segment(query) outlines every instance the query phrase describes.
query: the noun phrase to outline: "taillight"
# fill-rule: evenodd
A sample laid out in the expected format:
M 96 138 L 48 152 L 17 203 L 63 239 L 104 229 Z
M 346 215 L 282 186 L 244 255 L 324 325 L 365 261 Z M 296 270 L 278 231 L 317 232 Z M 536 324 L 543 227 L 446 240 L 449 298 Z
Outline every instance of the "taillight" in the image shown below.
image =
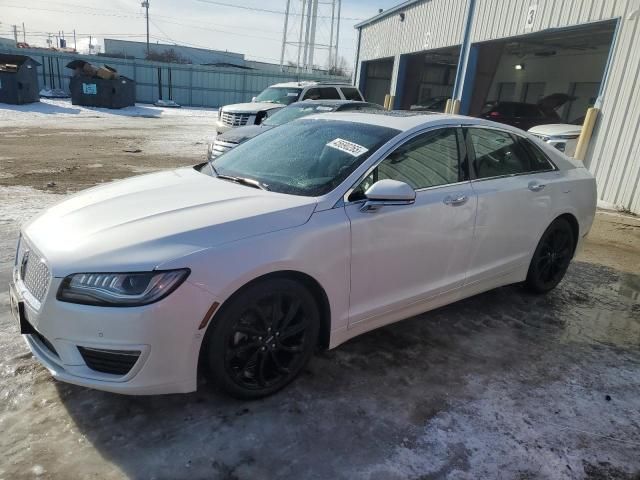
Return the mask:
M 500 115 L 500 113 L 496 111 L 493 111 L 489 113 L 489 116 L 494 117 L 499 117 Z

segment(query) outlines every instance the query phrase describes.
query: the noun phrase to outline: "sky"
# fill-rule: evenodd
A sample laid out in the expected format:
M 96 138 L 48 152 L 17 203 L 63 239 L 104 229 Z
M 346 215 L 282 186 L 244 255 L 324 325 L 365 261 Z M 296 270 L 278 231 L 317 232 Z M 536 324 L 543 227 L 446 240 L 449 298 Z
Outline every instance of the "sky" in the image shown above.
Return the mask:
M 177 44 L 244 53 L 247 59 L 278 63 L 280 58 L 286 4 L 286 0 L 149 0 L 150 34 L 152 42 Z M 13 38 L 13 25 L 17 25 L 19 41 L 22 41 L 23 23 L 27 44 L 45 46 L 48 34 L 57 35 L 59 31 L 64 32 L 68 45 L 73 47 L 73 30 L 75 29 L 78 50 L 85 54 L 88 50 L 90 36 L 94 39 L 91 43 L 100 45 L 103 38 L 115 38 L 145 42 L 146 32 L 143 7 L 140 0 L 31 0 L 27 3 L 16 0 L 0 0 L 0 37 Z M 342 0 L 339 55 L 345 58 L 349 66 L 353 65 L 356 45 L 356 32 L 353 27 L 359 21 L 376 15 L 379 8 L 386 9 L 397 4 L 403 0 Z M 319 7 L 316 44 L 329 44 L 331 7 L 327 0 L 322 0 Z M 297 41 L 302 0 L 291 0 L 291 12 L 289 30 L 290 41 Z M 314 63 L 327 66 L 327 49 L 319 48 Z M 296 61 L 297 47 L 288 46 L 285 59 Z

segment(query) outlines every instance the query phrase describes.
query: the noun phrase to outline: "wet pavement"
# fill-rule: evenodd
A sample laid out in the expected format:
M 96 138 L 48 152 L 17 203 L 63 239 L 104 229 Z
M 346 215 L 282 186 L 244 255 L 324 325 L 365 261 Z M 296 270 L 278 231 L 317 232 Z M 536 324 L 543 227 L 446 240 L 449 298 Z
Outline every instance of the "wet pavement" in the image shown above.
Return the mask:
M 261 401 L 241 402 L 224 397 L 206 383 L 194 394 L 146 397 L 125 397 L 58 383 L 29 354 L 10 315 L 7 287 L 18 222 L 51 199 L 24 189 L 22 207 L 11 206 L 14 217 L 0 216 L 0 479 L 40 478 L 233 479 L 287 478 L 332 479 L 467 479 L 490 478 L 521 479 L 575 478 L 639 479 L 640 471 L 640 276 L 586 263 L 573 263 L 562 285 L 546 296 L 533 296 L 517 286 L 501 288 L 366 334 L 315 358 L 299 380 L 279 394 Z

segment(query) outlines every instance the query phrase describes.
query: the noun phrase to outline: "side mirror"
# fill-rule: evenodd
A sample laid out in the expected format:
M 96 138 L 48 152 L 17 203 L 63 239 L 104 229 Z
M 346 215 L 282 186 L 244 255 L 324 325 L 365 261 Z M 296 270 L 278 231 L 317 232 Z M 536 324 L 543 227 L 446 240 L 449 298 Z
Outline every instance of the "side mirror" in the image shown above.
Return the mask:
M 383 179 L 373 184 L 365 193 L 367 200 L 360 209 L 364 212 L 373 212 L 378 210 L 384 206 L 405 205 L 409 205 L 415 203 L 416 194 L 413 188 L 404 182 L 388 179 Z
M 251 101 L 253 103 L 255 103 L 257 98 L 258 97 L 254 96 Z

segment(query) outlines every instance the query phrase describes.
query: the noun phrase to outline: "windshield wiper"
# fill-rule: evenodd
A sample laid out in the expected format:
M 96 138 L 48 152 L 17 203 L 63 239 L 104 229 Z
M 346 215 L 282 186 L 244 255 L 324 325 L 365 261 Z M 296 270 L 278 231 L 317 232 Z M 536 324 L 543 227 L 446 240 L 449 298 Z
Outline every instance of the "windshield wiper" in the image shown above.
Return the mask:
M 268 191 L 268 186 L 256 180 L 250 178 L 238 177 L 222 174 L 217 174 L 216 178 L 220 178 L 221 179 L 230 181 L 244 185 L 263 190 Z

